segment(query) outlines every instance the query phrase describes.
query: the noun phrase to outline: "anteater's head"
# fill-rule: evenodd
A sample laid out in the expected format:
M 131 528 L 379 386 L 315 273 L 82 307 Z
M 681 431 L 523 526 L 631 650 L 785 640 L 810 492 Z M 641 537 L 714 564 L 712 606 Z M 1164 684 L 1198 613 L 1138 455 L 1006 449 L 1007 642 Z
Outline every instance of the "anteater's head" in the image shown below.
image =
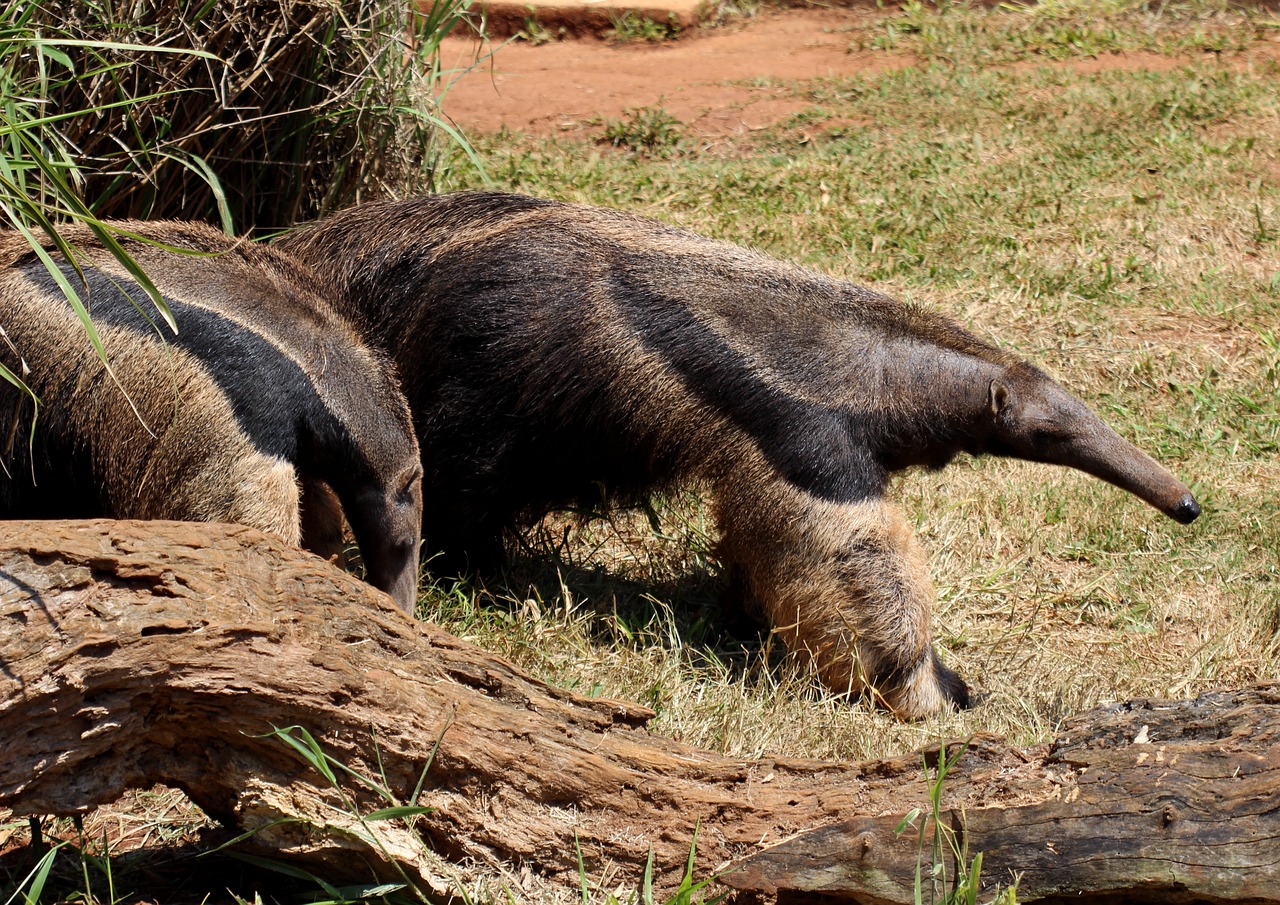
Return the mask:
M 423 470 L 414 447 L 415 455 L 376 480 L 372 480 L 355 490 L 343 505 L 365 563 L 369 582 L 392 596 L 402 609 L 412 615 L 416 604 L 419 572 L 418 561 L 421 535 L 422 491 Z
M 1122 438 L 1085 405 L 1036 368 L 1027 366 L 1010 368 L 990 381 L 986 412 L 990 430 L 986 452 L 1075 468 L 1107 481 L 1135 495 L 1181 523 L 1191 523 L 1200 513 L 1200 506 L 1188 487 L 1141 450 Z
M 391 595 L 405 612 L 412 614 L 416 606 L 422 521 L 424 471 L 409 408 L 395 378 L 393 367 L 378 354 L 356 348 L 354 342 L 345 350 L 349 367 L 341 373 L 334 369 L 319 381 L 331 419 L 325 421 L 333 433 L 318 444 L 313 457 L 321 463 L 319 472 L 337 493 L 360 550 L 369 583 Z

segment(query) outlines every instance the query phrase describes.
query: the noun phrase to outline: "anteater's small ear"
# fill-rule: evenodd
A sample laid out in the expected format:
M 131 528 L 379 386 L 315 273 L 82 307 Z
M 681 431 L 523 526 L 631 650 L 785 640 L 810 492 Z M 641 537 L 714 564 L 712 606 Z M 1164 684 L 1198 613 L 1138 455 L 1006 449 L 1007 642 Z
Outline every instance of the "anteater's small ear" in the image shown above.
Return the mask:
M 997 378 L 991 381 L 989 389 L 989 409 L 992 416 L 999 415 L 1008 405 L 1011 400 L 1011 391 L 1008 385 L 1001 379 Z

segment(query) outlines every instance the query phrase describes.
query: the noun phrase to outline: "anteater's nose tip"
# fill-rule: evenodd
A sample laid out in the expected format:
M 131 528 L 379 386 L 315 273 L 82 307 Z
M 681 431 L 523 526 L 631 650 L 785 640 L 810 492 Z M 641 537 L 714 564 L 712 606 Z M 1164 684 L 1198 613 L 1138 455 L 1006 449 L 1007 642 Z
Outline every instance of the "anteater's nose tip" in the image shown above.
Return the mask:
M 1188 524 L 1195 520 L 1201 513 L 1201 507 L 1192 494 L 1188 492 L 1182 496 L 1169 512 L 1170 516 L 1181 523 Z

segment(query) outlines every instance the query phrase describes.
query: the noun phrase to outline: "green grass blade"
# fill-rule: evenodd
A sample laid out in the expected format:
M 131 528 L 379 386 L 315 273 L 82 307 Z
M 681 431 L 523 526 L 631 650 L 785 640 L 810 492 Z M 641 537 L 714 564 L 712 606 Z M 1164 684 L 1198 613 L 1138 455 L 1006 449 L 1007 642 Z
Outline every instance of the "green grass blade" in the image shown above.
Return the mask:
M 214 197 L 222 230 L 227 236 L 235 236 L 234 220 L 224 188 L 215 171 L 204 158 L 192 153 L 162 151 L 159 155 L 174 161 L 198 174 L 206 181 Z
M 65 180 L 58 168 L 48 161 L 37 145 L 21 132 L 18 137 L 26 147 L 30 159 L 54 186 L 60 198 L 71 210 L 73 216 L 87 224 L 104 246 L 130 274 L 151 299 L 169 327 L 176 333 L 177 326 L 165 300 L 150 279 L 124 249 L 107 228 L 94 218 L 90 209 L 80 201 L 77 194 Z M 76 259 L 69 245 L 50 224 L 45 230 L 58 246 L 69 262 L 74 263 Z M 78 305 L 77 312 L 86 322 L 86 329 L 92 329 L 87 322 L 87 314 L 81 314 L 84 305 Z M 79 300 L 78 296 L 67 295 L 75 307 Z M 105 352 L 100 352 L 101 356 L 106 363 Z M 100 342 L 95 342 L 95 347 L 100 348 Z M 41 254 L 41 249 L 36 248 L 37 254 Z M 50 273 L 57 279 L 51 268 Z M 91 335 L 96 338 L 96 330 Z
M 244 832 L 226 841 L 211 849 L 199 853 L 198 857 L 203 857 L 221 852 L 238 843 L 253 837 L 259 833 L 277 826 L 305 822 L 299 818 L 281 818 Z
M 98 113 L 107 112 L 115 109 L 132 107 L 145 102 L 162 98 L 178 93 L 177 91 L 168 91 L 101 104 L 89 110 L 79 110 L 64 112 L 23 120 L 19 123 L 14 123 L 0 117 L 0 136 L 20 134 L 41 127 L 62 123 L 82 117 L 90 113 Z
M 72 216 L 86 223 L 108 250 L 148 294 L 166 322 L 176 333 L 176 325 L 166 303 L 156 287 L 107 229 L 96 220 L 89 209 L 79 201 L 78 195 L 66 181 L 58 167 L 47 159 L 39 146 L 24 133 L 18 133 L 18 139 L 24 145 L 29 158 L 53 185 L 60 199 L 69 209 Z M 96 331 L 90 322 L 79 295 L 69 284 L 40 244 L 22 224 L 16 223 L 34 250 L 77 311 L 103 361 L 110 367 Z M 40 214 L 41 227 L 65 258 L 83 278 L 73 249 L 49 220 Z
M 277 737 L 298 753 L 332 785 L 337 787 L 337 779 L 330 766 L 330 760 L 310 732 L 298 725 L 274 729 L 267 735 Z M 294 736 L 295 731 L 299 737 Z
M 582 905 L 589 905 L 589 890 L 587 876 L 578 835 L 575 829 L 574 838 L 579 880 L 581 901 Z
M 456 715 L 456 712 L 449 715 L 435 741 L 426 763 L 421 772 L 409 801 L 416 802 L 420 799 L 428 773 L 436 757 L 444 738 Z
M 463 134 L 450 123 L 440 118 L 418 111 L 408 111 L 420 117 L 449 136 L 456 146 L 462 150 L 470 160 L 475 168 L 478 175 L 488 184 L 490 180 L 483 162 Z
M 257 867 L 293 878 L 310 882 L 321 888 L 324 892 L 335 900 L 343 902 L 350 901 L 342 897 L 337 887 L 329 883 L 322 878 L 306 870 L 293 865 L 258 856 L 236 851 L 227 851 L 229 856 Z
M 339 898 L 328 903 L 322 902 L 312 902 L 308 905 L 336 905 L 340 902 L 361 902 L 388 897 L 409 888 L 406 883 L 384 883 L 380 884 L 360 884 L 338 887 Z
M 88 338 L 99 357 L 110 367 L 105 349 L 100 336 L 90 317 L 83 301 L 63 270 L 32 232 L 25 226 L 19 225 L 19 230 L 27 239 L 36 255 L 65 296 L 83 325 Z M 74 261 L 72 256 L 68 261 Z
M 377 821 L 423 815 L 436 811 L 436 807 L 408 805 L 400 805 L 376 810 L 366 815 L 364 819 L 368 821 Z
M 218 62 L 223 62 L 218 56 L 209 52 L 192 48 L 169 47 L 164 45 L 140 44 L 83 39 L 34 37 L 27 41 L 30 47 L 42 48 L 47 54 L 48 48 L 73 47 L 103 49 L 127 52 L 173 54 L 199 57 Z
M 21 895 L 24 905 L 39 905 L 50 872 L 59 850 L 69 843 L 60 842 L 48 849 L 5 902 L 4 905 L 13 905 Z

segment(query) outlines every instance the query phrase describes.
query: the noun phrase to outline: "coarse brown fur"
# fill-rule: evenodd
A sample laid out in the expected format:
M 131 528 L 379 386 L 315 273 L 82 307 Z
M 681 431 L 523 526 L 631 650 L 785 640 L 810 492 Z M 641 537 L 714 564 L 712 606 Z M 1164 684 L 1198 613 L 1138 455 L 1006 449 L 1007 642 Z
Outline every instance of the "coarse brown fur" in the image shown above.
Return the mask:
M 488 565 L 501 555 L 501 535 L 563 505 L 633 504 L 654 491 L 693 480 L 711 488 L 724 560 L 749 599 L 832 690 L 872 689 L 896 713 L 913 718 L 969 697 L 963 681 L 942 666 L 930 645 L 929 616 L 934 595 L 923 555 L 900 514 L 884 497 L 891 474 L 912 466 L 941 467 L 961 452 L 1012 455 L 1078 467 L 1117 483 L 1185 522 L 1199 510 L 1186 488 L 1034 367 L 978 339 L 948 319 L 846 282 L 625 213 L 497 193 L 466 193 L 354 208 L 292 233 L 278 244 L 314 267 L 370 343 L 386 349 L 399 366 L 419 434 L 426 469 L 424 530 L 428 548 L 445 552 L 447 567 Z
M 8 336 L 0 361 L 24 378 L 40 402 L 7 383 L 0 384 L 0 424 L 7 440 L 0 452 L 0 518 L 91 517 L 225 521 L 244 523 L 327 556 L 337 552 L 345 512 L 366 561 L 371 582 L 389 592 L 409 611 L 415 603 L 421 518 L 421 464 L 409 412 L 386 357 L 367 348 L 355 330 L 326 303 L 313 274 L 285 254 L 230 239 L 210 228 L 192 224 L 121 222 L 115 228 L 197 254 L 182 254 L 129 238 L 123 243 L 172 308 L 179 332 L 172 334 L 136 281 L 85 226 L 63 229 L 76 250 L 80 275 L 55 253 L 64 274 L 85 300 L 110 360 L 104 366 L 68 301 L 22 235 L 0 234 L 0 322 Z

